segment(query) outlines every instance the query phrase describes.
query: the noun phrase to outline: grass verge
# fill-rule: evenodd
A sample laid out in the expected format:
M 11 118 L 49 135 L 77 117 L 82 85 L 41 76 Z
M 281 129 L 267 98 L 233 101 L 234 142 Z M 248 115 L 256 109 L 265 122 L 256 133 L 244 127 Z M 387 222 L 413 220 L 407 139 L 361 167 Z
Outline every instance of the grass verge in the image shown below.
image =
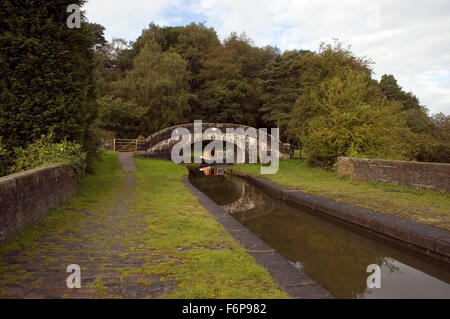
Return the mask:
M 253 259 L 199 203 L 182 182 L 182 176 L 187 173 L 186 168 L 168 161 L 144 159 L 137 159 L 138 172 L 126 173 L 122 172 L 115 152 L 105 152 L 98 163 L 95 173 L 84 177 L 75 196 L 71 197 L 65 204 L 48 212 L 46 216 L 7 243 L 0 247 L 0 295 L 19 298 L 36 297 L 55 297 L 72 298 L 79 292 L 83 298 L 144 298 L 151 297 L 174 298 L 288 298 L 287 294 L 280 289 L 267 271 L 258 265 Z M 78 292 L 66 289 L 67 265 L 73 263 L 79 264 L 82 272 L 82 289 Z
M 344 202 L 382 213 L 386 213 L 417 222 L 444 229 L 450 230 L 450 193 L 415 189 L 411 187 L 370 182 L 340 177 L 333 172 L 308 166 L 304 160 L 293 159 L 280 162 L 278 173 L 271 175 L 260 175 L 260 164 L 245 164 L 233 167 L 234 170 L 260 176 L 279 184 L 308 193 Z
M 164 297 L 181 298 L 287 298 L 287 294 L 280 290 L 270 274 L 256 263 L 251 256 L 247 254 L 215 219 L 212 215 L 203 208 L 182 182 L 182 176 L 186 174 L 186 168 L 168 161 L 149 159 L 137 159 L 138 170 L 135 174 L 139 192 L 137 210 L 143 212 L 152 212 L 146 216 L 147 226 L 147 231 L 145 235 L 146 246 L 151 247 L 153 256 L 165 256 L 160 262 L 148 264 L 139 271 L 147 275 L 156 274 L 168 277 L 176 281 L 178 287 Z

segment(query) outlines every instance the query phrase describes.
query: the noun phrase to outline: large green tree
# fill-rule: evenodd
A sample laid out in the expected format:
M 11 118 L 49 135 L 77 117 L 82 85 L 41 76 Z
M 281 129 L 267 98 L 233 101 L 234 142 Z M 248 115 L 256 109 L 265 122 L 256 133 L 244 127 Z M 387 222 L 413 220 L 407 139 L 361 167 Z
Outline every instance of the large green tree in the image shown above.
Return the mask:
M 3 0 L 0 6 L 0 79 L 0 134 L 5 148 L 10 151 L 15 147 L 24 147 L 44 134 L 52 131 L 56 139 L 60 140 L 64 138 L 82 143 L 86 142 L 88 129 L 96 114 L 95 99 L 95 86 L 93 73 L 94 65 L 94 51 L 104 43 L 102 26 L 86 23 L 82 15 L 81 28 L 67 28 L 66 21 L 69 15 L 66 8 L 70 4 L 83 5 L 84 1 L 78 0 L 49 0 L 45 1 L 31 0 Z
M 160 45 L 154 41 L 149 41 L 139 52 L 133 60 L 133 66 L 132 70 L 128 71 L 124 79 L 114 83 L 115 95 L 132 101 L 137 105 L 147 109 L 147 113 L 142 118 L 140 125 L 141 134 L 150 134 L 163 128 L 182 123 L 188 122 L 190 118 L 190 106 L 189 101 L 192 97 L 189 88 L 189 74 L 186 61 L 177 53 L 169 51 L 162 51 Z
M 294 106 L 292 118 L 290 122 L 290 132 L 298 137 L 306 148 L 310 162 L 331 165 L 337 156 L 350 156 L 380 158 L 401 159 L 410 158 L 408 142 L 410 132 L 399 113 L 400 104 L 385 99 L 376 81 L 371 78 L 372 73 L 369 61 L 355 57 L 350 50 L 338 43 L 334 46 L 328 45 L 321 46 L 319 53 L 307 53 L 300 63 L 301 73 L 301 93 Z
M 261 108 L 262 118 L 266 127 L 276 127 L 280 128 L 280 133 L 283 140 L 289 140 L 289 142 L 294 142 L 287 133 L 287 128 L 292 116 L 293 107 L 297 99 L 301 92 L 300 71 L 300 61 L 306 51 L 295 51 L 287 51 L 271 60 L 261 73 L 260 76 L 262 80 L 262 92 L 261 96 L 262 104 Z

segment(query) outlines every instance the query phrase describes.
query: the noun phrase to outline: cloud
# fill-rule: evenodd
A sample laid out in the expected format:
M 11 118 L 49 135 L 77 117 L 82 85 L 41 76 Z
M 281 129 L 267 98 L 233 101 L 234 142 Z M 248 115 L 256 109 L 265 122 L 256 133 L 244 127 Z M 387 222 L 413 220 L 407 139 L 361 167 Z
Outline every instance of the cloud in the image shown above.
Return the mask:
M 240 33 L 245 31 L 249 37 L 253 39 L 257 46 L 274 45 L 282 49 L 304 49 L 317 50 L 321 41 L 331 42 L 334 37 L 352 46 L 352 51 L 359 56 L 367 56 L 375 62 L 374 69 L 376 79 L 386 73 L 393 74 L 406 91 L 412 91 L 432 113 L 443 112 L 450 115 L 450 89 L 449 82 L 450 60 L 450 2 L 443 0 L 423 1 L 391 0 L 338 0 L 334 1 L 314 0 L 197 0 L 188 1 L 162 0 L 143 1 L 91 0 L 85 8 L 89 19 L 106 26 L 108 37 L 124 37 L 133 41 L 150 22 L 173 25 L 205 21 L 207 25 L 215 28 L 222 39 L 234 31 Z

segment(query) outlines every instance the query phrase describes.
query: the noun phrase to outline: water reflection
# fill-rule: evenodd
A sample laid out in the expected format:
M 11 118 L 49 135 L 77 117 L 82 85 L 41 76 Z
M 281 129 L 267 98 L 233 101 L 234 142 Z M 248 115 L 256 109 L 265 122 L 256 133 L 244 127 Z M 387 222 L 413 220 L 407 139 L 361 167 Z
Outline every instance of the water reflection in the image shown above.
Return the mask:
M 292 263 L 295 267 L 304 272 L 320 284 L 334 296 L 340 298 L 450 298 L 450 275 L 449 271 L 398 250 L 362 236 L 286 205 L 267 196 L 266 194 L 238 179 L 221 176 L 207 177 L 202 174 L 191 173 L 189 178 L 193 184 L 240 221 L 244 225 Z M 381 288 L 367 289 L 366 279 L 370 275 L 366 271 L 368 264 L 378 264 L 381 268 Z
M 210 165 L 212 166 L 204 166 L 199 168 L 200 171 L 206 176 L 211 176 L 224 175 L 224 174 L 226 171 L 226 166 L 224 165 L 214 165 L 216 166 Z

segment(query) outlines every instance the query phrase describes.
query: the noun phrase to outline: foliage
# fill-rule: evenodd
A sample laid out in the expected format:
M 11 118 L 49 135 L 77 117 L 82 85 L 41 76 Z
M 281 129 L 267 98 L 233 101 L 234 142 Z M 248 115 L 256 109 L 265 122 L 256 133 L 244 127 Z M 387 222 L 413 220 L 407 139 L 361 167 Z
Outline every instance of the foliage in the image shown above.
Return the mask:
M 17 148 L 14 150 L 15 156 L 15 164 L 10 168 L 10 173 L 19 172 L 25 170 L 42 166 L 62 163 L 72 165 L 80 176 L 83 173 L 86 165 L 86 154 L 83 150 L 80 144 L 68 141 L 56 142 L 53 134 L 51 132 L 50 134 L 41 136 L 41 138 L 30 144 L 25 148 Z
M 139 124 L 140 126 L 141 119 L 147 112 L 147 108 L 139 106 L 131 101 L 126 101 L 121 98 L 114 98 L 111 96 L 103 96 L 97 100 L 99 107 L 98 116 L 95 124 L 100 128 L 106 130 L 114 131 L 118 138 L 136 138 L 140 132 Z
M 334 47 L 330 45 L 322 46 L 319 54 L 307 53 L 305 59 L 300 61 L 299 66 L 302 70 L 301 79 L 302 86 L 301 93 L 294 106 L 293 115 L 290 125 L 290 131 L 298 136 L 308 153 L 309 161 L 314 164 L 332 165 L 337 156 L 347 156 L 398 159 L 406 159 L 410 157 L 406 141 L 410 133 L 403 120 L 398 114 L 399 104 L 385 100 L 376 82 L 371 77 L 370 61 L 354 57 L 348 48 L 344 48 L 339 42 Z
M 438 162 L 450 163 L 450 115 L 446 115 L 442 113 L 440 113 L 433 116 L 432 119 L 435 126 L 435 131 L 434 129 L 433 135 L 437 141 L 434 153 L 433 161 Z
M 156 42 L 152 41 L 144 46 L 136 56 L 133 62 L 133 68 L 127 73 L 125 78 L 114 83 L 115 95 L 126 99 L 132 101 L 147 111 L 140 125 L 141 134 L 149 134 L 166 127 L 189 121 L 190 109 L 189 101 L 192 95 L 189 92 L 189 74 L 187 70 L 187 63 L 183 60 L 179 54 L 172 52 L 163 52 L 160 47 Z
M 285 52 L 271 61 L 261 73 L 261 77 L 263 81 L 263 91 L 261 95 L 262 105 L 261 110 L 262 114 L 262 118 L 266 124 L 265 127 L 279 127 L 282 139 L 291 142 L 294 139 L 287 134 L 287 128 L 289 123 L 292 118 L 292 110 L 295 102 L 301 92 L 300 85 L 300 74 L 299 61 L 307 51 L 298 51 L 294 50 Z
M 81 0 L 32 1 L 14 1 L 6 0 L 1 3 L 0 18 L 0 62 L 0 136 L 3 136 L 3 144 L 9 150 L 19 147 L 25 147 L 41 136 L 52 131 L 55 139 L 60 142 L 65 139 L 82 144 L 88 131 L 89 125 L 96 116 L 94 69 L 94 51 L 104 43 L 103 27 L 85 22 L 84 16 L 80 28 L 69 29 L 66 24 L 68 4 L 83 5 L 85 1 Z
M 408 110 L 420 108 L 419 102 L 417 98 L 413 93 L 409 92 L 404 92 L 401 87 L 398 85 L 397 81 L 393 75 L 384 74 L 381 78 L 380 82 L 380 86 L 382 90 L 385 97 L 389 100 L 393 100 L 401 102 L 404 110 Z
M 9 152 L 7 150 L 3 145 L 3 138 L 4 137 L 0 136 L 0 176 L 2 176 L 4 175 L 8 172 L 9 168 L 8 160 L 9 156 Z
M 394 101 L 400 102 L 402 106 L 401 113 L 406 121 L 406 125 L 410 128 L 413 133 L 412 140 L 414 140 L 411 146 L 412 157 L 420 161 L 435 162 L 450 162 L 450 153 L 449 138 L 445 139 L 446 125 L 439 125 L 445 122 L 445 115 L 441 114 L 434 117 L 428 116 L 428 109 L 424 106 L 420 105 L 419 101 L 413 93 L 403 91 L 402 87 L 398 85 L 397 81 L 394 76 L 384 74 L 380 81 L 380 86 L 386 99 Z
M 117 135 L 131 137 L 139 134 L 148 135 L 165 127 L 201 119 L 206 122 L 228 122 L 244 124 L 256 127 L 279 127 L 281 140 L 290 143 L 296 148 L 304 148 L 312 162 L 330 165 L 335 157 L 342 155 L 429 161 L 448 161 L 448 142 L 438 137 L 444 128 L 436 124 L 414 94 L 403 90 L 392 75 L 384 75 L 379 82 L 372 78 L 372 63 L 368 58 L 355 56 L 350 49 L 337 41 L 333 44 L 321 44 L 318 52 L 294 50 L 281 53 L 276 47 L 258 47 L 244 34 L 238 35 L 234 32 L 220 43 L 214 30 L 196 22 L 185 26 L 161 27 L 152 23 L 134 43 L 117 39 L 103 46 L 101 54 L 97 55 L 101 65 L 99 86 L 102 94 L 122 99 L 125 118 L 120 121 L 126 124 L 109 126 Z M 131 104 L 136 105 L 137 114 L 144 107 L 147 111 L 143 117 L 133 116 Z M 101 116 L 101 123 L 112 124 Z
M 101 155 L 101 149 L 103 145 L 102 141 L 100 137 L 100 130 L 95 126 L 94 122 L 89 128 L 88 132 L 85 136 L 83 143 L 83 150 L 86 154 L 86 163 L 85 172 L 89 174 L 93 174 L 96 168 L 96 164 Z

